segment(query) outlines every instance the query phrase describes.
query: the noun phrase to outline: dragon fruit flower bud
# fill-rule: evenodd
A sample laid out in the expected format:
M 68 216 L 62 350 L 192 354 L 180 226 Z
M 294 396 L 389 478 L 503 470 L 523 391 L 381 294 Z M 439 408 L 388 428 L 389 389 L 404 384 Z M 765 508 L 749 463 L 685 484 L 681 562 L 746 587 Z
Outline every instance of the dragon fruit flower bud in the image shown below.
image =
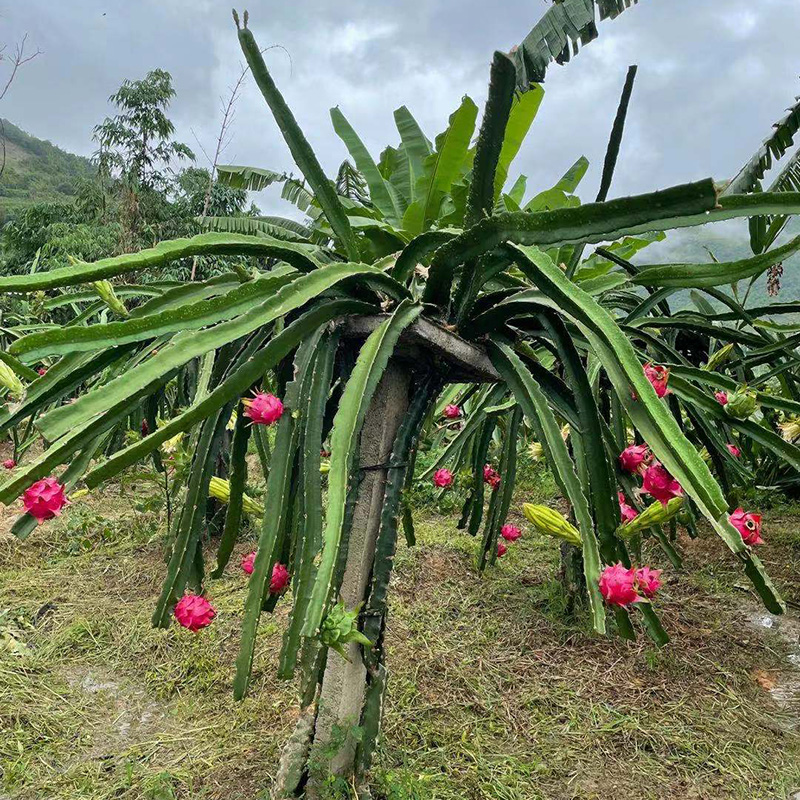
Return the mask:
M 640 445 L 630 445 L 623 450 L 619 457 L 620 466 L 623 470 L 632 474 L 643 474 L 647 467 L 652 461 L 652 454 L 646 444 Z
M 214 476 L 210 479 L 209 486 L 209 496 L 214 498 L 220 502 L 226 504 L 230 502 L 230 485 L 229 480 Z M 262 505 L 247 495 L 243 493 L 241 498 L 243 510 L 247 513 L 256 515 L 263 516 L 264 509 Z
M 726 447 L 731 455 L 735 458 L 740 458 L 742 454 L 740 449 L 736 445 L 731 443 L 726 443 Z
M 244 413 L 254 424 L 267 425 L 272 425 L 280 419 L 283 413 L 284 408 L 280 399 L 271 394 L 259 392 L 251 399 L 243 399 L 242 402 L 245 407 Z
M 599 581 L 599 588 L 604 599 L 608 604 L 623 607 L 627 607 L 634 603 L 642 601 L 637 589 L 636 570 L 632 568 L 626 568 L 621 562 L 614 565 L 606 566 L 601 574 Z
M 660 526 L 674 517 L 680 512 L 684 504 L 684 496 L 672 497 L 666 504 L 656 500 L 642 512 L 628 522 L 623 521 L 616 534 L 621 537 L 628 537 L 652 527 Z
M 254 563 L 256 556 L 256 552 L 254 551 L 247 554 L 242 558 L 241 563 L 241 567 L 244 572 L 248 575 L 252 575 L 254 568 Z
M 8 470 L 14 469 L 16 467 L 16 463 L 14 459 L 10 458 L 3 461 L 3 467 Z
M 90 283 L 100 298 L 105 302 L 108 307 L 118 315 L 126 318 L 130 316 L 128 311 L 124 304 L 115 293 L 113 286 L 107 279 Z
M 638 516 L 639 512 L 633 507 L 627 504 L 625 496 L 622 492 L 618 492 L 618 498 L 620 510 L 620 513 L 623 525 L 630 522 Z
M 500 558 L 504 556 L 507 552 L 507 546 L 503 542 L 499 542 L 497 548 L 497 557 Z
M 26 489 L 23 495 L 24 510 L 40 523 L 60 515 L 63 508 L 67 505 L 68 501 L 65 495 L 65 487 L 54 477 L 47 477 L 36 482 Z
M 580 532 L 560 513 L 544 505 L 523 504 L 523 513 L 527 520 L 541 533 L 563 539 L 576 546 L 581 546 L 581 539 Z
M 660 578 L 662 570 L 653 570 L 649 567 L 645 566 L 636 570 L 635 575 L 636 585 L 643 596 L 648 599 L 653 599 L 657 591 L 661 588 L 662 584 Z
M 461 415 L 461 410 L 459 406 L 454 404 L 449 404 L 445 406 L 443 413 L 444 417 L 448 419 L 458 419 Z
M 446 488 L 452 485 L 453 481 L 453 475 L 451 471 L 445 468 L 441 468 L 434 473 L 433 478 L 433 482 L 437 487 Z
M 670 499 L 684 495 L 680 485 L 661 464 L 656 462 L 647 468 L 644 474 L 642 490 L 647 493 L 666 506 Z
M 286 566 L 280 563 L 276 563 L 273 568 L 269 589 L 270 593 L 276 595 L 284 591 L 290 582 L 290 575 Z
M 757 545 L 764 544 L 764 540 L 761 536 L 761 515 L 749 512 L 745 513 L 742 508 L 737 508 L 729 517 L 730 522 L 740 533 L 745 543 L 752 546 Z
M 661 365 L 656 365 L 649 362 L 643 366 L 644 374 L 653 387 L 658 397 L 662 398 L 671 392 L 667 386 L 669 378 L 669 369 Z
M 520 528 L 512 524 L 504 524 L 501 529 L 500 534 L 505 541 L 513 542 L 517 540 L 522 536 L 522 532 Z
M 730 343 L 714 351 L 704 369 L 710 371 L 714 370 L 725 363 L 730 360 L 734 347 L 734 343 Z
M 715 398 L 717 402 L 724 406 L 728 404 L 728 393 L 723 390 L 715 392 Z
M 196 632 L 210 625 L 216 614 L 216 610 L 203 596 L 187 594 L 179 600 L 174 609 L 174 615 L 179 624 L 193 632 Z
M 735 393 L 728 395 L 728 402 L 725 406 L 726 412 L 731 416 L 737 419 L 747 419 L 756 411 L 759 405 L 756 393 L 741 386 Z
M 532 460 L 535 462 L 539 461 L 543 456 L 544 452 L 543 447 L 541 443 L 533 441 L 529 446 L 529 454 Z
M 4 362 L 0 360 L 0 386 L 5 387 L 9 392 L 12 397 L 19 399 L 25 394 L 25 386 L 15 372 Z

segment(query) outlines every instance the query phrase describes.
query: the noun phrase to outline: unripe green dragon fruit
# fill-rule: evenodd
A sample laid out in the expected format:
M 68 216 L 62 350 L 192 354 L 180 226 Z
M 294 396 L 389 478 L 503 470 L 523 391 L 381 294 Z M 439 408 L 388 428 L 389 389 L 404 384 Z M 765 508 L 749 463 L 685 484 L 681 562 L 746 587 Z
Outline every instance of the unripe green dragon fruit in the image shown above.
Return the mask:
M 725 407 L 727 413 L 737 419 L 747 419 L 756 411 L 759 405 L 756 393 L 743 386 L 735 392 L 728 394 L 728 401 Z
M 111 283 L 106 280 L 92 282 L 92 286 L 99 296 L 106 304 L 110 309 L 120 316 L 125 317 L 129 317 L 129 312 L 121 300 L 117 296 Z
M 0 385 L 8 389 L 10 394 L 16 399 L 21 399 L 25 392 L 25 386 L 15 372 L 4 362 L 0 360 Z
M 209 495 L 226 505 L 230 499 L 230 484 L 228 480 L 215 476 L 211 478 L 209 485 Z M 256 515 L 263 515 L 264 511 L 264 507 L 256 501 L 243 493 L 242 502 L 242 506 L 245 512 Z
M 523 513 L 527 520 L 535 527 L 538 532 L 551 536 L 563 539 L 576 546 L 581 546 L 582 542 L 580 532 L 560 513 L 546 506 L 529 504 L 523 504 Z
M 664 505 L 659 501 L 655 501 L 636 517 L 629 522 L 620 526 L 617 530 L 617 534 L 622 537 L 630 536 L 652 527 L 662 525 L 679 513 L 684 503 L 684 497 L 673 497 Z
M 718 367 L 730 360 L 734 346 L 734 343 L 730 343 L 715 351 L 710 358 L 704 369 L 708 371 L 716 370 Z
M 321 641 L 324 645 L 333 649 L 342 656 L 345 660 L 350 661 L 344 646 L 351 642 L 356 642 L 370 649 L 374 645 L 358 628 L 357 620 L 362 604 L 357 605 L 350 612 L 346 611 L 344 603 L 340 602 L 330 610 L 321 625 L 320 634 Z

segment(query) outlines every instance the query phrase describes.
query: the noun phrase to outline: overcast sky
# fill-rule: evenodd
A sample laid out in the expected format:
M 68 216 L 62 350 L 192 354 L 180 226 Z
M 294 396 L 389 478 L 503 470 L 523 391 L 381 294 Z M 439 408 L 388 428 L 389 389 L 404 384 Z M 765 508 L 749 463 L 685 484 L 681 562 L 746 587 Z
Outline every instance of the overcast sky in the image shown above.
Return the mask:
M 628 63 L 638 63 L 639 72 L 612 196 L 650 190 L 711 175 L 719 180 L 729 177 L 746 161 L 800 89 L 797 32 L 800 28 L 800 3 L 794 0 L 643 0 L 616 20 L 600 24 L 600 38 L 586 47 L 570 65 L 550 67 L 543 107 L 513 171 L 529 174 L 529 186 L 547 188 L 583 153 L 593 164 L 581 191 L 586 199 L 596 191 L 602 158 Z M 398 142 L 392 110 L 406 103 L 430 138 L 443 129 L 463 94 L 469 94 L 482 109 L 492 52 L 520 42 L 548 6 L 543 0 L 399 0 L 384 4 L 363 0 L 334 3 L 329 0 L 249 0 L 250 26 L 262 47 L 277 43 L 287 50 L 273 49 L 266 55 L 269 66 L 329 175 L 347 154 L 331 127 L 328 108 L 338 104 L 376 158 L 384 145 Z M 91 127 L 112 111 L 107 99 L 125 78 L 136 79 L 157 66 L 172 73 L 177 96 L 170 112 L 180 138 L 203 158 L 194 135 L 212 152 L 219 125 L 220 102 L 240 70 L 242 60 L 227 0 L 0 0 L 0 43 L 12 43 L 27 32 L 30 45 L 43 53 L 24 68 L 0 108 L 0 114 L 29 132 L 76 153 L 92 154 Z M 233 140 L 222 161 L 289 171 L 295 167 L 260 95 L 251 82 L 238 105 Z M 264 193 L 257 200 L 263 209 L 277 210 L 276 201 Z

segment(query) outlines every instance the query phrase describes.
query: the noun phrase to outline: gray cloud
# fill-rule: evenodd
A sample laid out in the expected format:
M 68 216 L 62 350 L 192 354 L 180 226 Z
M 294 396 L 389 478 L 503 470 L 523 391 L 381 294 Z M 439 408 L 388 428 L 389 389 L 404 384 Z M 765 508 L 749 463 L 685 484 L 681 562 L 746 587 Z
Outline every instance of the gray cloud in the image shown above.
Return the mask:
M 529 186 L 548 187 L 582 153 L 593 163 L 582 192 L 588 198 L 596 189 L 605 146 L 627 65 L 638 62 L 640 69 L 613 194 L 640 192 L 710 175 L 720 179 L 731 176 L 751 154 L 798 91 L 795 32 L 800 28 L 800 6 L 793 0 L 640 0 L 639 6 L 601 26 L 601 36 L 567 66 L 550 68 L 542 110 L 515 168 L 530 175 Z M 405 0 L 385 6 L 360 0 L 337 4 L 319 0 L 279 4 L 250 0 L 251 25 L 261 45 L 280 44 L 291 53 L 291 62 L 279 48 L 269 51 L 267 61 L 326 169 L 332 173 L 347 153 L 331 128 L 328 109 L 338 104 L 376 157 L 384 145 L 397 142 L 391 111 L 401 104 L 407 104 L 432 139 L 466 93 L 482 106 L 493 49 L 507 49 L 525 35 L 547 6 L 542 0 L 507 0 L 503 4 L 474 0 Z M 197 149 L 192 132 L 211 150 L 219 124 L 219 98 L 236 78 L 241 58 L 227 2 L 212 0 L 72 0 L 68 3 L 52 0 L 0 1 L 0 41 L 12 41 L 25 32 L 44 54 L 25 68 L 0 112 L 27 130 L 77 153 L 92 153 L 91 127 L 111 111 L 106 100 L 124 78 L 137 78 L 156 66 L 172 72 L 178 94 L 172 110 L 179 137 Z M 254 85 L 248 85 L 238 107 L 233 139 L 224 160 L 292 170 L 290 157 Z M 257 198 L 263 208 L 278 208 L 274 195 Z

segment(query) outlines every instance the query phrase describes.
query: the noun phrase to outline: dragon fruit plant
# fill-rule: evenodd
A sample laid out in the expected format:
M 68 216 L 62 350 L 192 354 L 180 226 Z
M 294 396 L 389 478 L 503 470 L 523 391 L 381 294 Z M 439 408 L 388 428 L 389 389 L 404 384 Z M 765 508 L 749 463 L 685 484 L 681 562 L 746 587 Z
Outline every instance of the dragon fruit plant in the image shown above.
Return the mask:
M 476 537 L 479 567 L 493 564 L 518 534 L 508 526 L 519 444 L 533 435 L 571 509 L 574 523 L 540 506 L 525 510 L 533 525 L 581 550 L 593 628 L 605 633 L 609 600 L 619 632 L 634 636 L 633 614 L 657 642 L 667 640 L 652 599 L 660 582 L 658 572 L 633 565 L 623 529 L 645 515 L 638 479 L 663 514 L 680 501 L 705 520 L 739 559 L 770 612 L 780 613 L 784 605 L 751 547 L 760 535 L 760 520 L 735 515 L 724 491 L 765 453 L 796 471 L 800 450 L 769 428 L 773 410 L 797 416 L 800 406 L 789 394 L 760 383 L 752 371 L 779 352 L 769 328 L 741 329 L 741 309 L 671 315 L 668 294 L 687 287 L 713 294 L 732 277 L 756 277 L 800 248 L 800 239 L 772 249 L 769 239 L 756 257 L 731 264 L 634 266 L 629 258 L 670 229 L 747 217 L 771 232 L 800 208 L 800 197 L 780 185 L 756 192 L 770 160 L 782 156 L 800 122 L 800 104 L 779 125 L 766 146 L 724 190 L 710 178 L 634 197 L 608 198 L 635 72 L 629 71 L 596 201 L 582 206 L 576 192 L 589 163 L 581 157 L 554 186 L 529 196 L 524 178 L 508 186 L 511 166 L 543 100 L 542 80 L 551 60 L 568 61 L 572 46 L 596 36 L 595 17 L 615 17 L 631 4 L 625 0 L 564 0 L 551 6 L 513 54 L 494 54 L 488 98 L 475 143 L 478 107 L 465 97 L 441 136 L 429 141 L 405 106 L 395 112 L 399 140 L 375 161 L 339 108 L 331 110 L 332 122 L 368 188 L 368 199 L 327 178 L 267 68 L 247 20 L 236 20 L 242 52 L 304 179 L 258 168 L 220 167 L 221 179 L 248 190 L 282 182 L 285 196 L 308 212 L 308 219 L 211 218 L 205 234 L 158 244 L 148 250 L 31 274 L 0 277 L 0 291 L 60 299 L 59 290 L 88 285 L 106 306 L 103 321 L 87 312 L 84 324 L 40 328 L 8 340 L 3 384 L 12 401 L 0 412 L 0 430 L 31 422 L 48 446 L 22 462 L 0 488 L 0 502 L 28 499 L 13 532 L 27 537 L 79 484 L 93 490 L 147 458 L 164 470 L 162 446 L 179 440 L 187 461 L 183 500 L 170 524 L 170 558 L 152 619 L 157 627 L 177 623 L 198 631 L 214 621 L 214 581 L 230 566 L 245 513 L 255 514 L 246 492 L 248 440 L 254 438 L 267 480 L 257 550 L 241 564 L 248 586 L 233 690 L 238 699 L 248 692 L 261 616 L 283 603 L 289 612 L 277 673 L 299 679 L 302 713 L 285 755 L 278 794 L 321 793 L 304 759 L 361 783 L 367 782 L 387 677 L 384 648 L 389 581 L 400 523 L 409 543 L 415 541 L 411 513 L 405 501 L 420 439 L 440 436 L 442 452 L 423 479 L 453 492 L 453 475 L 467 488 L 461 526 Z M 147 289 L 144 301 L 119 308 L 111 280 L 196 256 L 236 257 L 234 269 L 210 280 Z M 210 494 L 224 498 L 226 516 L 212 573 L 203 572 L 207 502 Z M 728 413 L 713 394 L 746 386 L 761 408 Z M 709 353 L 730 341 L 736 345 L 728 361 L 707 370 Z M 360 731 L 331 752 L 335 731 L 354 729 Z M 330 451 L 324 495 L 320 468 L 323 444 Z M 689 332 L 706 348 L 700 355 L 680 338 Z M 118 433 L 132 425 L 142 433 L 123 445 Z M 618 458 L 634 441 L 635 452 L 621 471 Z M 725 445 L 736 439 L 744 457 L 733 458 Z M 215 475 L 221 456 L 228 462 L 225 476 Z M 698 451 L 708 448 L 714 473 Z

